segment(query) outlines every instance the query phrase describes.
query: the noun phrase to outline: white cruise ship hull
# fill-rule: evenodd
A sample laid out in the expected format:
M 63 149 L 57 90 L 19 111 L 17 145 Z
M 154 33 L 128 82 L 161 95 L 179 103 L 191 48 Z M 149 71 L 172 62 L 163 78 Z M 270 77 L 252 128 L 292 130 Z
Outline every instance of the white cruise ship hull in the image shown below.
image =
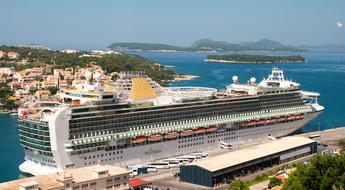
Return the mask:
M 222 141 L 231 144 L 236 148 L 251 143 L 268 140 L 268 136 L 277 137 L 282 137 L 294 133 L 320 114 L 321 111 L 307 113 L 303 119 L 290 122 L 271 125 L 266 125 L 257 127 L 235 130 L 219 132 L 172 140 L 152 144 L 138 145 L 133 147 L 109 151 L 104 150 L 95 152 L 73 155 L 69 158 L 76 168 L 97 164 L 110 164 L 122 166 L 125 166 L 176 156 L 198 151 L 208 151 L 220 148 L 219 142 Z M 45 163 L 33 152 L 25 151 L 25 156 L 33 158 L 36 160 L 27 160 L 19 166 L 20 171 L 34 175 L 39 175 L 49 173 L 58 172 L 62 170 L 60 169 L 39 163 Z

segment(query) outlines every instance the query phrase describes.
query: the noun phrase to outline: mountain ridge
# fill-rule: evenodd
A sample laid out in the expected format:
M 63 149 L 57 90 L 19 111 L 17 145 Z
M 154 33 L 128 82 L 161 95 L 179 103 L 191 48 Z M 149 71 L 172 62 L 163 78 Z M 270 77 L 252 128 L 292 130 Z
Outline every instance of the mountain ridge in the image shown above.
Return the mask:
M 129 42 L 113 43 L 107 48 L 116 50 L 127 51 L 186 51 L 305 51 L 304 49 L 300 49 L 292 46 L 284 45 L 279 42 L 267 39 L 262 39 L 255 42 L 251 42 L 231 43 L 224 41 L 216 41 L 209 39 L 204 38 L 196 41 L 187 47 L 183 47 L 166 44 L 158 43 L 147 43 Z

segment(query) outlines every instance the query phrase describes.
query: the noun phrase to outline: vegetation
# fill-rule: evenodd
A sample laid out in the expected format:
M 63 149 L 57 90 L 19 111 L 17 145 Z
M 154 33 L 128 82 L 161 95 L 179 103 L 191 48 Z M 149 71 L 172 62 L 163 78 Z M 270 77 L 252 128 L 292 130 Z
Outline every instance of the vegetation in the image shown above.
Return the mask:
M 271 190 L 272 187 L 278 186 L 282 184 L 282 181 L 276 177 L 274 177 L 270 179 L 268 186 Z
M 0 46 L 0 50 L 7 51 L 5 52 L 12 51 L 19 53 L 21 59 L 26 58 L 28 63 L 24 64 L 17 64 L 8 60 L 3 66 L 14 66 L 17 70 L 21 70 L 32 67 L 37 66 L 44 66 L 48 64 L 56 68 L 61 68 L 74 67 L 72 68 L 81 67 L 85 67 L 88 63 L 93 63 L 102 67 L 105 71 L 109 73 L 113 72 L 132 71 L 144 71 L 149 77 L 163 85 L 168 85 L 163 81 L 173 80 L 175 72 L 158 65 L 154 62 L 146 59 L 142 57 L 136 55 L 124 54 L 112 54 L 104 55 L 100 57 L 80 57 L 84 54 L 89 52 L 84 52 L 69 54 L 57 51 L 52 51 L 45 49 L 35 49 L 23 47 L 5 46 Z
M 57 93 L 58 89 L 57 87 L 51 86 L 52 87 L 48 87 L 47 90 L 49 90 L 51 94 L 51 95 L 55 95 Z
M 267 172 L 269 173 L 266 173 L 262 175 L 258 176 L 254 179 L 248 182 L 247 184 L 250 186 L 257 184 L 270 179 L 270 177 L 274 174 L 271 172 Z
M 2 107 L 7 110 L 12 110 L 12 109 L 17 107 L 17 106 L 13 100 L 10 100 L 8 99 L 12 94 L 13 93 L 11 89 L 7 84 L 1 83 L 0 86 L 0 100 L 3 105 Z
M 240 54 L 232 54 L 228 55 L 209 55 L 208 54 L 207 59 L 223 61 L 238 62 L 258 63 L 277 63 L 296 62 L 303 62 L 305 61 L 304 57 L 300 56 L 300 55 L 280 56 L 272 56 L 260 55 Z
M 344 189 L 345 185 L 345 154 L 335 155 L 331 155 L 318 155 L 313 158 L 310 163 L 304 164 L 299 164 L 296 170 L 292 173 L 284 184 L 283 190 L 288 190 L 337 190 Z
M 10 87 L 6 84 L 4 83 L 0 83 L 0 99 L 7 99 L 12 95 L 12 91 Z
M 229 190 L 249 190 L 249 186 L 246 182 L 239 180 L 233 180 L 230 185 L 228 189 Z
M 338 143 L 340 147 L 344 150 L 345 150 L 345 139 L 343 139 L 338 142 Z

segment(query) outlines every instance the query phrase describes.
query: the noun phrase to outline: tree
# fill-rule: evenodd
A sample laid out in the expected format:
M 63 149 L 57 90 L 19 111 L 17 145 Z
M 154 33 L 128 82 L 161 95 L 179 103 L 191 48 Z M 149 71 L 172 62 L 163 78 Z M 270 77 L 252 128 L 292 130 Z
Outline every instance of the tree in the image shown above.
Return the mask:
M 343 139 L 338 142 L 338 143 L 344 151 L 345 149 L 345 139 Z
M 274 177 L 270 179 L 268 187 L 270 188 L 281 185 L 282 183 L 282 181 L 276 177 Z
M 1 85 L 0 83 L 0 98 L 5 99 L 6 99 L 11 96 L 13 92 L 12 91 L 10 87 L 6 84 L 2 83 Z
M 240 180 L 233 180 L 231 183 L 229 188 L 227 189 L 230 190 L 249 190 L 249 186 L 244 182 Z
M 55 95 L 56 94 L 58 90 L 57 87 L 52 86 L 50 87 L 49 87 L 46 89 L 50 91 L 51 95 Z
M 292 173 L 284 184 L 283 190 L 287 190 L 294 189 L 294 187 L 303 187 L 301 189 L 308 189 L 312 190 L 317 189 L 321 190 L 340 189 L 344 189 L 345 185 L 345 154 L 335 155 L 331 155 L 318 155 L 314 157 L 310 162 L 306 164 L 299 164 L 296 170 Z
M 13 100 L 6 100 L 6 101 L 3 107 L 7 110 L 11 110 L 17 107 L 17 106 Z

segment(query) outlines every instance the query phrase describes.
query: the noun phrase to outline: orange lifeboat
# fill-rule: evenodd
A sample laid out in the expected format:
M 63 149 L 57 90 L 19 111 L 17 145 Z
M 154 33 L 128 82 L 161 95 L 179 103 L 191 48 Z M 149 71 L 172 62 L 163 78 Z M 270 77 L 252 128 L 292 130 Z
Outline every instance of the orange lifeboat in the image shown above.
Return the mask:
M 273 117 L 268 120 L 267 119 L 267 123 L 274 123 L 278 120 L 277 119 Z
M 300 119 L 304 118 L 304 114 L 299 114 L 298 116 L 297 114 L 297 119 Z
M 178 133 L 176 132 L 168 132 L 170 133 L 166 133 L 164 137 L 164 138 L 169 139 L 176 138 Z
M 257 124 L 260 125 L 267 123 L 266 122 L 266 120 L 262 119 L 258 121 Z
M 194 131 L 199 134 L 200 133 L 204 133 L 206 131 L 205 128 L 202 127 L 198 128 Z
M 162 136 L 159 134 L 156 134 L 148 136 L 148 141 L 158 141 L 162 139 Z
M 131 142 L 134 143 L 141 143 L 145 141 L 145 137 L 143 136 L 138 136 L 136 137 L 131 139 Z
M 289 117 L 288 115 L 288 120 L 293 120 L 297 117 L 294 115 L 290 115 Z
M 279 122 L 282 122 L 286 120 L 287 118 L 284 116 L 281 117 L 277 119 Z
M 193 130 L 185 130 L 181 132 L 181 136 L 189 136 L 193 134 Z
M 206 131 L 208 132 L 212 132 L 217 131 L 217 127 L 215 126 L 211 126 L 207 128 Z
M 257 124 L 258 123 L 254 120 L 250 121 L 246 124 L 249 126 L 253 126 Z

